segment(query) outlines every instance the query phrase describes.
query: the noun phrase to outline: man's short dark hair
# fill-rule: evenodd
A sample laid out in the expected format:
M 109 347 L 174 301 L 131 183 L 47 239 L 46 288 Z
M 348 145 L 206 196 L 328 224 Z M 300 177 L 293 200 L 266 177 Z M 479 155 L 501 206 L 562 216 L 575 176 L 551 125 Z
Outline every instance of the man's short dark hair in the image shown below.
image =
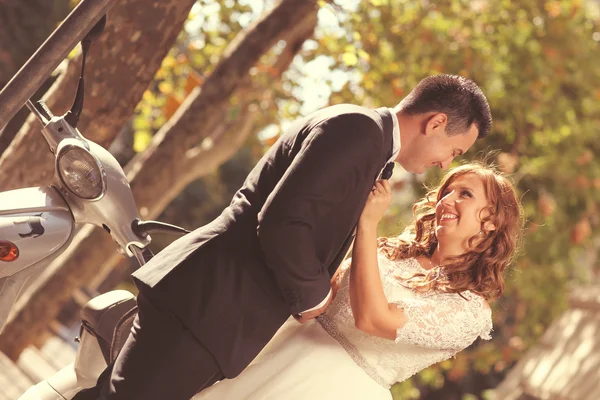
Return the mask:
M 479 87 L 472 81 L 466 78 L 454 75 L 441 74 L 428 77 L 422 80 L 399 105 L 402 112 L 412 115 L 434 112 L 445 113 L 448 117 L 446 131 L 448 135 L 453 135 L 466 132 L 474 122 L 478 129 L 478 138 L 483 138 L 489 134 L 492 124 L 492 118 L 490 109 L 487 99 Z

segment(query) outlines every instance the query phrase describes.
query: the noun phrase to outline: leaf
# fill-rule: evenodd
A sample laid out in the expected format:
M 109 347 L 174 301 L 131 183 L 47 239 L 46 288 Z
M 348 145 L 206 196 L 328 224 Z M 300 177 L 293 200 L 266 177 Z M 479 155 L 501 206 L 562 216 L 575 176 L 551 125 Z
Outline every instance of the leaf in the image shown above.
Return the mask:
M 173 83 L 171 82 L 165 81 L 161 81 L 158 86 L 161 93 L 166 94 L 170 94 L 173 92 L 174 88 Z
M 355 53 L 344 53 L 342 57 L 342 59 L 345 65 L 352 67 L 356 65 L 358 62 L 358 58 Z
M 170 119 L 175 113 L 181 104 L 181 100 L 180 102 L 174 95 L 168 95 L 164 106 L 164 114 L 167 119 Z
M 184 88 L 184 93 L 186 97 L 196 86 L 200 86 L 204 81 L 204 78 L 199 74 L 194 71 L 191 71 L 187 76 Z
M 137 153 L 144 151 L 152 141 L 152 134 L 148 131 L 143 130 L 134 132 L 134 137 L 133 150 Z

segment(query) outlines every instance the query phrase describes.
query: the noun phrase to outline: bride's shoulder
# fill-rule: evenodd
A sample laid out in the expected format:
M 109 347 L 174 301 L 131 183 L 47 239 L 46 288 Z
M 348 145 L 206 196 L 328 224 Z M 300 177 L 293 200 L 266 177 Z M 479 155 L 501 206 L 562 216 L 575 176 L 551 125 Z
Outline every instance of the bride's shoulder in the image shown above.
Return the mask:
M 478 294 L 473 292 L 469 290 L 465 290 L 459 294 L 455 293 L 451 294 L 451 296 L 456 298 L 459 302 L 463 304 L 465 311 L 469 311 L 479 316 L 484 319 L 491 319 L 492 311 L 488 301 Z
M 466 290 L 462 292 L 461 291 L 460 295 L 468 300 L 472 301 L 484 307 L 489 309 L 490 308 L 489 304 L 486 299 L 480 295 L 470 290 Z

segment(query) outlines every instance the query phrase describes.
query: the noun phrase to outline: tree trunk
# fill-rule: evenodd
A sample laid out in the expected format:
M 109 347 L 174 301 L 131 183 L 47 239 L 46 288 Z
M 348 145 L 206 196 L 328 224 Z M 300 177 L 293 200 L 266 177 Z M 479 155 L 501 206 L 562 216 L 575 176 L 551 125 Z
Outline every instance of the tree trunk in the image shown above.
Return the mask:
M 92 44 L 86 64 L 86 80 L 85 105 L 78 127 L 84 136 L 107 148 L 131 114 L 180 31 L 195 0 L 170 0 L 150 2 L 139 0 L 120 0 L 108 11 L 108 21 L 105 31 L 100 40 Z M 41 127 L 34 117 L 30 116 L 9 147 L 0 158 L 0 191 L 49 183 L 54 173 L 52 156 L 39 132 Z M 51 110 L 57 115 L 66 112 L 72 104 L 81 66 L 81 54 L 69 62 L 66 70 L 44 97 Z M 23 159 L 27 159 L 27 168 L 23 167 Z
M 66 17 L 69 7 L 69 0 L 57 0 L 49 2 L 44 0 L 19 0 L 5 3 L 1 3 L 0 20 L 0 88 L 5 85 L 57 26 L 59 22 Z
M 27 60 L 46 39 L 57 26 L 66 16 L 69 10 L 69 0 L 58 0 L 50 2 L 39 0 L 20 0 L 1 4 L 0 19 L 0 90 L 5 86 Z M 28 116 L 28 109 L 24 106 L 12 119 L 4 129 L 0 130 L 0 155 L 5 151 Z M 37 99 L 47 91 L 49 86 L 57 77 L 53 77 L 47 81 L 41 89 L 32 98 Z
M 241 118 L 226 122 L 221 134 L 212 141 L 213 147 L 204 150 L 195 147 L 203 138 L 203 132 L 215 133 L 230 110 L 230 99 L 234 94 L 245 99 L 252 94 L 248 92 L 249 70 L 278 40 L 287 39 L 288 45 L 275 64 L 280 70 L 279 76 L 287 68 L 305 40 L 311 36 L 317 21 L 315 1 L 306 0 L 283 0 L 271 11 L 239 35 L 230 45 L 214 71 L 205 82 L 202 89 L 196 88 L 188 97 L 170 121 L 155 135 L 153 143 L 146 153 L 133 160 L 128 176 L 135 196 L 147 219 L 156 217 L 180 191 L 185 186 L 178 181 L 188 182 L 213 170 L 230 157 L 241 145 L 252 129 L 252 114 L 260 111 L 244 105 L 238 114 Z M 13 359 L 17 357 L 25 346 L 54 319 L 73 290 L 86 284 L 100 271 L 115 266 L 120 256 L 116 253 L 114 243 L 104 231 L 86 226 L 81 229 L 68 251 L 48 269 L 42 278 L 38 280 L 16 304 L 14 313 L 0 338 L 0 350 Z M 192 168 L 196 172 L 190 173 L 185 168 Z

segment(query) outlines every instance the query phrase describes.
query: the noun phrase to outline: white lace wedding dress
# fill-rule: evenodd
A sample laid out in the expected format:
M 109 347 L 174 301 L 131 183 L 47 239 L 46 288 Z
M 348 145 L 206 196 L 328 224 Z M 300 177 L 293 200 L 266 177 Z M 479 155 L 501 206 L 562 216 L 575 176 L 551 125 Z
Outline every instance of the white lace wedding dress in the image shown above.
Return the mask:
M 470 292 L 463 292 L 464 299 L 456 294 L 433 293 L 419 294 L 403 286 L 398 278 L 410 276 L 423 269 L 414 258 L 392 262 L 380 253 L 379 264 L 384 290 L 389 303 L 397 303 L 405 312 L 409 320 L 397 333 L 395 341 L 370 336 L 355 328 L 349 297 L 349 259 L 340 267 L 346 269 L 340 276 L 340 288 L 328 311 L 316 321 L 301 325 L 291 317 L 246 370 L 236 378 L 219 382 L 195 396 L 193 400 L 283 400 L 359 399 L 391 400 L 390 387 L 396 382 L 403 381 L 426 367 L 451 357 L 474 342 L 479 337 L 489 340 L 492 327 L 491 311 L 482 298 Z

